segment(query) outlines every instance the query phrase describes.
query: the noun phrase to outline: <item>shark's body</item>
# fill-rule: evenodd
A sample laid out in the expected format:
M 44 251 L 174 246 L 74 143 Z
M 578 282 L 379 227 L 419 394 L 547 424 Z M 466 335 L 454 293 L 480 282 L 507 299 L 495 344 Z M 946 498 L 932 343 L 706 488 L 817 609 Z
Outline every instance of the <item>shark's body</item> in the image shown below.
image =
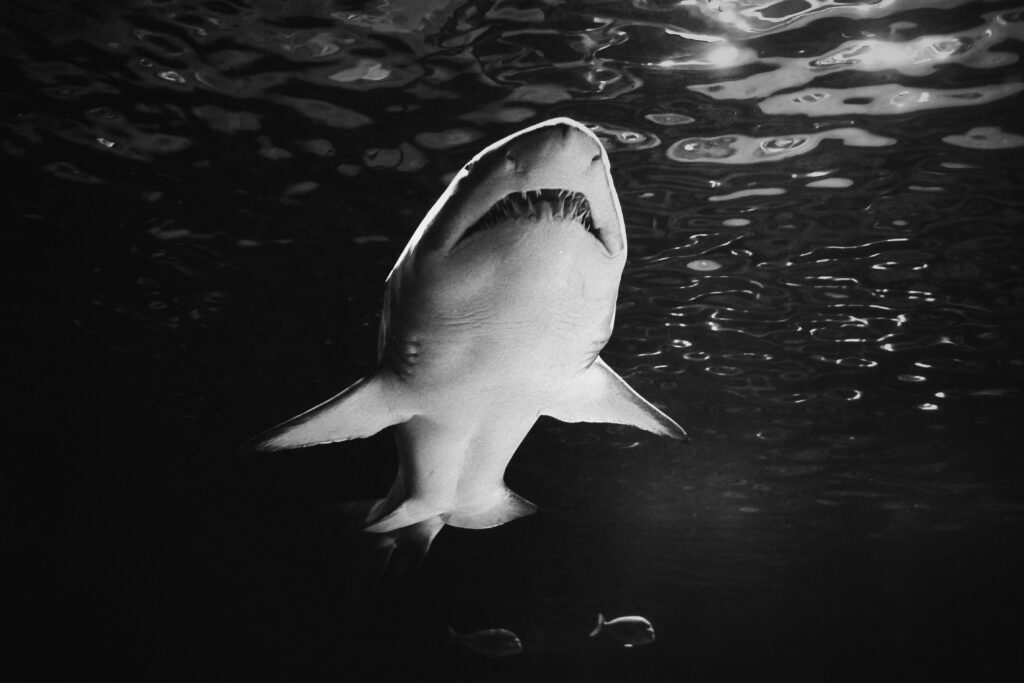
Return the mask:
M 561 420 L 621 423 L 681 439 L 684 430 L 636 393 L 598 357 L 612 331 L 618 287 L 626 256 L 625 226 L 604 149 L 594 134 L 573 120 L 561 118 L 538 124 L 489 146 L 466 165 L 420 224 L 388 277 L 379 340 L 377 370 L 333 398 L 258 437 L 256 448 L 274 450 L 367 437 L 393 424 L 397 437 L 400 468 L 388 496 L 369 507 L 365 528 L 378 533 L 426 524 L 430 537 L 444 524 L 467 528 L 488 528 L 534 511 L 535 507 L 507 489 L 502 478 L 510 459 L 539 416 L 548 415 Z

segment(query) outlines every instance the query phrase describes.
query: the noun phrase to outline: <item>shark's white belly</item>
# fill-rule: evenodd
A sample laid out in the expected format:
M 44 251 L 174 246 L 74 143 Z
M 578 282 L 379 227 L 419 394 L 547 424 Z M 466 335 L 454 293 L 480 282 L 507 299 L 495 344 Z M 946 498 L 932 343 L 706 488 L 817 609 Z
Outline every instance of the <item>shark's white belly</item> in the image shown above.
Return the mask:
M 507 465 L 539 415 L 559 398 L 593 364 L 612 331 L 616 288 L 587 277 L 588 262 L 578 256 L 580 241 L 594 238 L 571 226 L 528 221 L 491 237 L 503 248 L 487 255 L 475 254 L 473 264 L 453 273 L 445 269 L 421 269 L 403 262 L 391 276 L 381 332 L 381 361 L 401 380 L 405 393 L 414 398 L 418 414 L 397 427 L 401 475 L 386 508 L 404 499 L 446 515 L 491 507 L 507 491 L 502 480 Z
M 540 414 L 591 365 L 604 342 L 598 325 L 595 341 L 583 341 L 577 322 L 560 317 L 558 321 L 549 320 L 483 325 L 439 325 L 413 335 L 419 341 L 406 343 L 407 350 L 415 347 L 415 357 L 405 356 L 401 378 L 410 394 L 421 397 L 419 414 L 395 428 L 399 447 L 402 491 L 394 491 L 396 499 L 412 499 L 445 515 L 458 510 L 486 509 L 504 492 L 503 475 L 511 459 Z

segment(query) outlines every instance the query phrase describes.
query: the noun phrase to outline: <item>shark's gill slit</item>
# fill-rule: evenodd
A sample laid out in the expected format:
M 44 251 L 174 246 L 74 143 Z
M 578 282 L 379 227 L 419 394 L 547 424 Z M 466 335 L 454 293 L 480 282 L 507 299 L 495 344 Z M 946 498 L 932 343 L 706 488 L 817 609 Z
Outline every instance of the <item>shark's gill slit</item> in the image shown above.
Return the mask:
M 593 220 L 590 205 L 586 197 L 582 193 L 561 189 L 540 189 L 528 191 L 510 193 L 497 202 L 474 224 L 461 236 L 460 241 L 473 234 L 487 229 L 505 221 L 525 218 L 537 220 L 541 215 L 541 210 L 546 204 L 552 218 L 562 221 L 575 221 L 596 238 L 600 239 L 599 232 Z

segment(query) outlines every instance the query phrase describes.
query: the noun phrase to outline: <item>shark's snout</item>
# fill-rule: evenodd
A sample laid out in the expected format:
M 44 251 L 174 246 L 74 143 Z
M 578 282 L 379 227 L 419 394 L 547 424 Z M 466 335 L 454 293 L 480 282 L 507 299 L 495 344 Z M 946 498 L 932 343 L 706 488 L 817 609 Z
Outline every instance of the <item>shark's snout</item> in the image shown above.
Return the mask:
M 557 166 L 565 178 L 578 178 L 602 171 L 603 149 L 596 137 L 579 124 L 565 119 L 555 119 L 552 124 L 536 129 L 513 140 L 505 151 L 505 158 L 513 175 L 528 176 L 548 167 Z

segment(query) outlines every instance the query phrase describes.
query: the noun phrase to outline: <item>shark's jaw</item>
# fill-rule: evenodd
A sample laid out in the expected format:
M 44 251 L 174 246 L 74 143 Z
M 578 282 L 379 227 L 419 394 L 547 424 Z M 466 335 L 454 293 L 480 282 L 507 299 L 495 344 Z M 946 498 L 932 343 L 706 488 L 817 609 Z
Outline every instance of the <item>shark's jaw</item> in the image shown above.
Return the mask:
M 589 201 L 583 193 L 564 189 L 540 189 L 509 193 L 495 203 L 473 224 L 461 235 L 456 243 L 455 248 L 471 237 L 487 230 L 508 226 L 520 221 L 552 221 L 556 223 L 569 224 L 590 234 L 608 251 L 611 247 L 602 237 L 601 231 L 594 221 Z

